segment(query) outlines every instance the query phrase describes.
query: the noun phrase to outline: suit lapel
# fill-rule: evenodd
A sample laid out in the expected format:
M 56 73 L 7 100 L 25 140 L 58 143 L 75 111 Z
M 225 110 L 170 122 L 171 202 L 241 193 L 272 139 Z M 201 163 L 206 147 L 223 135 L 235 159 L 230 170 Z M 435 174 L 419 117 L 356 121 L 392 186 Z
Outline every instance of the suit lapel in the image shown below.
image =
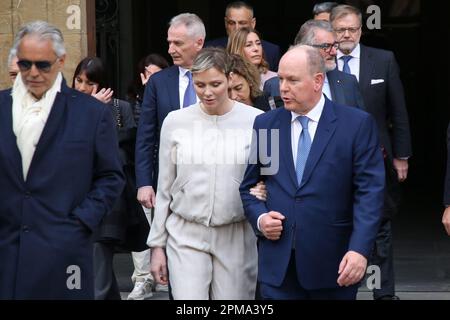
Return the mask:
M 299 187 L 301 188 L 307 183 L 310 178 L 313 171 L 321 157 L 335 131 L 337 123 L 336 121 L 337 119 L 335 113 L 333 109 L 335 107 L 327 98 L 316 132 L 308 159 L 306 164 L 301 186 Z
M 43 131 L 36 148 L 30 167 L 28 177 L 32 177 L 31 176 L 33 169 L 39 161 L 43 155 L 45 150 L 50 144 L 51 140 L 56 134 L 58 129 L 61 125 L 63 121 L 62 120 L 66 107 L 67 95 L 69 94 L 69 90 L 64 82 L 63 82 L 61 90 L 56 96 L 55 100 L 48 118 Z
M 339 74 L 340 73 L 336 72 L 337 68 L 336 69 L 329 72 L 327 74 L 329 84 L 332 97 L 332 101 L 338 104 L 345 104 L 345 95 L 343 89 L 342 83 L 342 79 L 339 78 Z
M 20 152 L 17 146 L 17 139 L 13 131 L 12 103 L 11 91 L 8 91 L 7 96 L 5 99 L 5 105 L 0 106 L 0 130 L 1 144 L 0 148 L 3 148 L 4 150 L 3 154 L 7 157 L 9 162 L 15 173 L 20 179 L 23 183 L 22 161 Z
M 374 66 L 373 60 L 370 53 L 365 46 L 361 45 L 360 46 L 361 50 L 360 57 L 360 75 L 359 80 L 360 88 L 362 93 L 367 92 L 367 89 L 369 89 L 371 84 L 370 81 L 371 81 L 371 77 Z
M 298 185 L 293 158 L 292 148 L 291 125 L 292 119 L 292 115 L 288 110 L 284 109 L 279 120 L 280 123 L 278 123 L 273 127 L 280 128 L 280 155 L 284 162 L 287 172 L 296 188 Z
M 181 108 L 180 103 L 179 82 L 179 70 L 178 66 L 172 66 L 169 73 L 168 74 L 167 83 L 169 96 L 170 106 L 172 110 L 172 111 L 177 110 Z

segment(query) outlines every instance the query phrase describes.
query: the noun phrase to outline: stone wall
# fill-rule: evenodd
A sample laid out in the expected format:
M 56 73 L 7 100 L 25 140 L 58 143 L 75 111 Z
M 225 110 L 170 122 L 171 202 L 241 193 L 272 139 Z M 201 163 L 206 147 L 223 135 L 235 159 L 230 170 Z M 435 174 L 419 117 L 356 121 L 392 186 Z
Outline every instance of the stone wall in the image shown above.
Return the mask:
M 67 56 L 64 75 L 69 84 L 72 79 L 73 73 L 78 62 L 87 55 L 87 38 L 86 15 L 86 0 L 0 0 L 0 89 L 11 87 L 7 69 L 7 61 L 10 49 L 13 43 L 15 33 L 19 30 L 20 26 L 28 22 L 35 20 L 44 20 L 55 25 L 63 32 L 67 51 Z

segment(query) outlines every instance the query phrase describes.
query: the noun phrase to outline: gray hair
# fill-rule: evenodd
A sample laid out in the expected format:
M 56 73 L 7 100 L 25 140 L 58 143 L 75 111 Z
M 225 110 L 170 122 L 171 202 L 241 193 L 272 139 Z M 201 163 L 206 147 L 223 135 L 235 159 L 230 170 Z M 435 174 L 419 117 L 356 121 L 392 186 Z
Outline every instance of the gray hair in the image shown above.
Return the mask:
M 56 27 L 44 21 L 33 21 L 23 26 L 18 32 L 16 36 L 13 48 L 17 52 L 20 44 L 23 38 L 28 35 L 32 35 L 37 37 L 41 40 L 51 40 L 55 54 L 59 58 L 66 54 L 66 50 L 64 44 L 64 40 L 62 32 Z
M 338 3 L 334 2 L 323 2 L 321 3 L 317 3 L 313 8 L 313 15 L 314 17 L 322 13 L 331 13 L 332 9 L 337 6 L 338 6 Z
M 230 74 L 232 65 L 230 57 L 228 53 L 222 48 L 209 47 L 201 50 L 197 56 L 195 60 L 191 69 L 192 74 L 199 73 L 203 72 L 212 68 L 216 68 L 218 70 L 222 72 L 227 76 Z
M 301 27 L 295 39 L 294 44 L 296 45 L 300 44 L 311 45 L 317 44 L 313 42 L 315 42 L 316 30 L 323 30 L 332 33 L 334 36 L 334 31 L 331 24 L 329 22 L 321 20 L 307 20 Z
M 7 63 L 8 67 L 9 67 L 14 59 L 15 58 L 17 57 L 17 50 L 14 48 L 12 48 L 9 53 L 8 60 L 8 65 Z
M 361 26 L 362 26 L 362 15 L 361 11 L 357 8 L 353 6 L 349 5 L 339 5 L 334 8 L 333 9 L 330 15 L 330 22 L 333 24 L 334 21 L 345 17 L 348 15 L 353 14 L 357 16 L 359 18 Z
M 313 76 L 318 73 L 326 74 L 326 67 L 325 62 L 322 56 L 318 50 L 310 46 L 301 44 L 299 45 L 295 45 L 291 47 L 290 47 L 289 51 L 294 50 L 301 49 L 306 55 L 308 70 L 311 76 Z
M 241 1 L 236 1 L 227 5 L 225 13 L 225 14 L 228 18 L 229 12 L 232 9 L 239 9 L 244 8 L 250 11 L 252 19 L 254 16 L 254 10 L 252 6 L 245 2 Z
M 182 13 L 172 18 L 169 24 L 170 27 L 176 27 L 182 25 L 184 25 L 187 29 L 188 36 L 191 38 L 201 38 L 204 40 L 206 37 L 206 30 L 203 22 L 196 14 L 188 13 Z

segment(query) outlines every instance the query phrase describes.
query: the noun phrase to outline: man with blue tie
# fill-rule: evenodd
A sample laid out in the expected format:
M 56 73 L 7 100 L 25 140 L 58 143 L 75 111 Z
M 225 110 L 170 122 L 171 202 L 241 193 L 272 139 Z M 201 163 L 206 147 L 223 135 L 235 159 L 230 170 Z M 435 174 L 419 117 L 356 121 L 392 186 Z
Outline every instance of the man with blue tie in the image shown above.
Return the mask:
M 142 107 L 140 122 L 138 128 L 136 146 L 136 176 L 138 191 L 138 200 L 145 207 L 149 209 L 155 206 L 155 189 L 157 182 L 158 163 L 157 159 L 160 129 L 165 118 L 170 112 L 182 108 L 189 107 L 197 102 L 190 69 L 196 56 L 203 46 L 206 35 L 205 27 L 202 21 L 196 14 L 184 13 L 172 18 L 168 32 L 168 52 L 172 57 L 174 66 L 165 69 L 151 77 L 146 87 Z
M 317 49 L 303 45 L 293 47 L 281 60 L 279 70 L 281 95 L 286 107 L 258 116 L 255 121 L 254 129 L 257 133 L 253 142 L 249 163 L 240 190 L 246 216 L 259 237 L 259 279 L 262 299 L 339 299 L 351 300 L 356 298 L 358 284 L 364 276 L 368 257 L 372 249 L 381 218 L 384 190 L 384 167 L 375 121 L 370 115 L 358 109 L 336 105 L 325 97 L 322 92 L 325 69 L 324 61 Z M 261 180 L 265 181 L 268 199 L 264 202 L 249 194 L 249 190 Z
M 381 289 L 374 289 L 374 299 L 387 300 L 396 300 L 400 299 L 395 295 L 395 280 L 393 258 L 392 232 L 391 221 L 397 210 L 399 195 L 399 183 L 403 183 L 407 179 L 408 173 L 408 160 L 412 154 L 412 150 L 408 114 L 399 69 L 393 52 L 369 47 L 360 44 L 362 32 L 362 15 L 358 8 L 347 5 L 340 5 L 332 9 L 330 19 L 340 45 L 337 55 L 338 69 L 357 77 L 364 101 L 365 110 L 375 118 L 380 135 L 380 141 L 385 154 L 386 177 L 386 191 L 383 218 L 377 238 L 373 254 L 371 258 L 371 263 L 380 267 L 381 271 Z
M 325 61 L 325 66 L 326 70 L 324 83 L 323 92 L 329 99 L 338 104 L 360 108 L 364 110 L 364 104 L 357 80 L 355 76 L 339 71 L 337 67 L 336 60 L 337 50 L 339 45 L 336 41 L 334 33 L 331 25 L 328 21 L 314 20 L 307 20 L 301 27 L 295 39 L 294 44 L 298 44 L 309 45 L 319 49 L 321 54 Z M 264 87 L 264 91 L 271 96 L 280 96 L 279 78 L 275 77 L 267 81 Z

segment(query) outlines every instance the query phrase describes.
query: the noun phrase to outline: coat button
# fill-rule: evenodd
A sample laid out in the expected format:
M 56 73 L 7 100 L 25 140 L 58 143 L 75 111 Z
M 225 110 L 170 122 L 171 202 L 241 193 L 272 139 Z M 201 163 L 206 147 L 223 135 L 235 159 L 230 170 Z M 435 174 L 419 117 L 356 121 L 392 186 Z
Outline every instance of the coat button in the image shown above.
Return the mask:
M 31 199 L 31 192 L 26 192 L 25 194 L 25 198 L 29 199 L 30 197 Z
M 30 230 L 29 226 L 25 225 L 23 227 L 22 225 L 22 230 L 24 233 L 28 233 Z

